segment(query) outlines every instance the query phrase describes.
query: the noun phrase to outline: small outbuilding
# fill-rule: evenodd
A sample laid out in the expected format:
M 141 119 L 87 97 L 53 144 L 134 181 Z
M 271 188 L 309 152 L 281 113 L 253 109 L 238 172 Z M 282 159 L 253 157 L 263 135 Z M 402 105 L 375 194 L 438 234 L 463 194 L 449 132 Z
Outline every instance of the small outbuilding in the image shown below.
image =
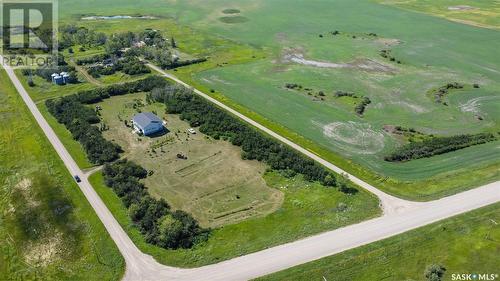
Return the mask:
M 154 114 L 150 112 L 146 112 L 144 113 L 140 113 L 135 115 L 132 120 L 133 126 L 136 132 L 142 134 L 146 136 L 154 134 L 163 131 L 164 129 L 162 120 Z

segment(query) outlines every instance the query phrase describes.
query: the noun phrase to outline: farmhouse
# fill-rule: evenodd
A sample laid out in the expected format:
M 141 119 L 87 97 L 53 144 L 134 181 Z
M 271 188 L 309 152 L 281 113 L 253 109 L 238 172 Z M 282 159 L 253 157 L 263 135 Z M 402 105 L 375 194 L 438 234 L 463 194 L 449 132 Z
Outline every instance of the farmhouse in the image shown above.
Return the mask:
M 144 112 L 146 113 L 141 113 L 137 114 L 133 117 L 132 121 L 134 128 L 137 133 L 142 134 L 146 136 L 162 131 L 164 129 L 162 120 L 154 114 L 150 112 Z

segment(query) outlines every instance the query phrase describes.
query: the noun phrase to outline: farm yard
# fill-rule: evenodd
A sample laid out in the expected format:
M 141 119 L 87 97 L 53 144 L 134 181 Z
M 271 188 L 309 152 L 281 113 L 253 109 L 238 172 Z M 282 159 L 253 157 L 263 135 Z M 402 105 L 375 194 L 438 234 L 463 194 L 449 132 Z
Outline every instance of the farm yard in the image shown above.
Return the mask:
M 265 166 L 257 161 L 246 161 L 241 159 L 241 150 L 225 141 L 212 139 L 200 133 L 192 134 L 188 132 L 189 124 L 180 120 L 177 115 L 165 114 L 165 106 L 158 103 L 147 104 L 145 92 L 140 94 L 121 96 L 106 100 L 96 105 L 102 108 L 100 111 L 103 122 L 107 129 L 104 136 L 120 145 L 125 150 L 124 157 L 139 164 L 152 173 L 144 182 L 154 196 L 166 199 L 173 208 L 190 212 L 204 227 L 214 227 L 237 222 L 245 219 L 267 215 L 280 207 L 284 197 L 280 191 L 268 187 L 263 178 Z M 166 121 L 167 133 L 156 137 L 139 136 L 123 123 L 139 112 L 155 112 Z
M 135 162 L 147 170 L 148 175 L 143 181 L 150 194 L 157 198 L 163 198 L 173 208 L 189 212 L 204 227 L 213 227 L 208 240 L 190 249 L 169 250 L 146 243 L 145 239 L 130 220 L 127 210 L 110 188 L 104 185 L 104 179 L 100 172 L 90 177 L 92 184 L 122 225 L 142 250 L 152 255 L 162 263 L 186 267 L 204 265 L 287 242 L 323 231 L 336 228 L 379 215 L 380 211 L 377 198 L 362 189 L 353 194 L 340 192 L 338 188 L 329 188 L 316 182 L 305 181 L 302 175 L 288 175 L 284 172 L 267 170 L 264 163 L 253 160 L 243 160 L 241 149 L 222 139 L 216 140 L 196 130 L 194 134 L 189 132 L 189 124 L 174 114 L 166 114 L 164 104 L 148 102 L 145 92 L 114 97 L 89 106 L 96 107 L 102 120 L 100 124 L 105 138 L 120 145 L 124 151 L 122 157 Z M 139 112 L 153 112 L 166 121 L 166 131 L 150 137 L 140 136 L 133 132 L 129 120 Z
M 105 57 L 112 50 L 107 44 L 105 54 L 96 42 L 92 41 L 77 50 L 67 51 L 70 63 L 81 80 L 78 84 L 85 85 L 81 90 L 66 88 L 47 96 L 31 87 L 29 93 L 37 102 L 42 113 L 82 168 L 105 164 L 102 173 L 98 172 L 90 180 L 136 242 L 163 263 L 187 266 L 207 264 L 281 244 L 324 231 L 333 229 L 380 215 L 379 201 L 376 197 L 291 150 L 262 136 L 235 120 L 229 120 L 260 146 L 259 160 L 244 160 L 250 154 L 227 141 L 235 136 L 207 137 L 195 128 L 193 133 L 189 126 L 176 115 L 164 115 L 165 106 L 147 101 L 145 92 L 169 83 L 165 79 L 147 74 L 135 78 L 118 73 Z M 228 42 L 229 52 L 216 48 L 216 52 L 223 54 L 219 60 L 205 64 L 204 54 L 182 49 L 174 53 L 178 60 L 168 52 L 164 52 L 166 60 L 160 60 L 161 56 L 153 56 L 150 60 L 167 68 L 205 68 L 215 64 L 229 65 L 224 60 L 242 55 L 255 59 L 259 51 L 222 39 L 203 39 L 202 44 Z M 144 26 L 132 33 L 114 33 L 108 37 L 119 41 L 114 48 L 118 64 L 133 62 L 138 67 L 137 55 L 147 57 L 150 49 L 140 50 L 136 47 L 130 54 L 122 49 L 132 44 L 145 33 L 159 34 L 156 29 Z M 134 114 L 147 109 L 167 119 L 167 130 L 152 139 L 133 134 L 130 120 Z M 96 31 L 70 25 L 69 30 L 77 30 L 92 40 Z M 197 48 L 201 42 L 186 41 L 181 37 L 177 44 L 189 43 L 190 48 Z M 173 46 L 160 50 L 157 44 L 149 42 L 154 51 L 164 51 L 178 48 Z M 117 32 L 113 23 L 103 28 L 109 32 Z M 24 74 L 23 83 L 29 84 L 31 73 Z M 279 161 L 287 167 L 269 167 L 265 163 L 277 165 Z M 272 158 L 260 158 L 266 154 L 271 155 L 275 151 L 280 152 Z M 116 75 L 125 76 L 125 81 L 111 78 Z M 179 235 L 164 235 L 164 231 L 174 231 Z M 174 41 L 173 36 L 168 40 L 160 39 L 162 44 Z M 70 39 L 69 48 L 78 48 Z M 199 39 L 196 34 L 189 34 L 188 38 Z M 95 65 L 99 69 L 96 76 L 92 69 Z M 283 225 L 288 225 L 287 232 L 281 232 Z M 123 171 L 135 171 L 135 174 L 122 174 Z M 240 247 L 243 240 L 248 241 L 244 247 Z M 154 208 L 159 211 L 149 215 Z M 144 207 L 148 214 L 143 216 Z

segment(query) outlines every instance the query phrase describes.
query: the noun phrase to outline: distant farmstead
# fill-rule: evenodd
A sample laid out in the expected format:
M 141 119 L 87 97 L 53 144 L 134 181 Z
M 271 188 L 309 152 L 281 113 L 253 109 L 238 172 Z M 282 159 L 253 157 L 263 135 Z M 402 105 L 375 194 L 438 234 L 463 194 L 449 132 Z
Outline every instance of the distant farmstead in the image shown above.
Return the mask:
M 163 131 L 164 129 L 162 120 L 154 114 L 150 112 L 146 112 L 144 113 L 140 113 L 135 115 L 132 120 L 133 126 L 137 133 L 142 134 L 146 136 L 151 135 L 155 133 Z

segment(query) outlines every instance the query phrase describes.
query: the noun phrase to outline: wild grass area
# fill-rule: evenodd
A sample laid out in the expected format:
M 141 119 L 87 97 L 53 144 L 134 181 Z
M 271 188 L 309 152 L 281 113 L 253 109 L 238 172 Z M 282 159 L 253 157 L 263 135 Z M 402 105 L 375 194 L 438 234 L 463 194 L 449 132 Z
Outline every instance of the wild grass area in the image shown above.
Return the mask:
M 275 212 L 263 217 L 248 219 L 244 221 L 214 229 L 211 233 L 208 241 L 197 245 L 191 249 L 168 250 L 146 243 L 143 236 L 133 224 L 124 206 L 121 201 L 112 190 L 104 185 L 102 174 L 99 172 L 91 176 L 89 180 L 107 206 L 137 246 L 144 252 L 151 255 L 160 263 L 182 267 L 196 267 L 221 261 L 292 241 L 315 234 L 365 220 L 380 215 L 377 198 L 363 190 L 355 195 L 346 195 L 333 188 L 326 188 L 318 184 L 305 181 L 299 176 L 291 179 L 287 179 L 274 172 L 263 175 L 267 185 L 271 188 L 279 190 L 284 196 L 283 204 Z
M 124 260 L 110 237 L 52 147 L 43 134 L 5 73 L 0 71 L 0 117 L 2 121 L 0 128 L 0 142 L 2 149 L 0 153 L 0 181 L 1 185 L 0 194 L 1 201 L 0 208 L 0 276 L 9 280 L 119 280 L 124 272 Z
M 498 274 L 498 267 L 500 252 L 498 244 L 500 240 L 500 205 L 499 203 L 427 226 L 378 242 L 305 264 L 257 279 L 262 281 L 267 280 L 336 280 L 340 281 L 369 280 L 431 280 L 424 277 L 427 266 L 434 264 L 439 265 L 445 268 L 445 273 L 441 280 L 452 280 L 452 274 L 473 273 L 481 273 Z
M 421 12 L 445 18 L 457 22 L 480 27 L 496 29 L 500 29 L 500 2 L 495 0 L 456 1 L 452 0 L 414 0 L 410 1 L 394 0 L 380 0 L 379 2 L 383 4 L 392 5 L 402 8 Z
M 282 204 L 283 196 L 278 190 L 269 188 L 262 177 L 265 170 L 265 165 L 256 161 L 246 161 L 241 159 L 241 149 L 225 141 L 212 139 L 201 133 L 192 134 L 188 132 L 189 124 L 180 120 L 177 115 L 165 114 L 165 106 L 158 103 L 148 104 L 145 93 L 114 97 L 97 104 L 101 109 L 100 114 L 106 129 L 103 134 L 106 138 L 120 145 L 125 152 L 122 156 L 146 168 L 151 174 L 144 182 L 152 196 L 163 198 L 175 209 L 181 209 L 192 214 L 203 227 L 214 227 L 237 222 L 250 218 L 264 216 L 275 211 Z M 130 120 L 140 112 L 153 112 L 166 121 L 166 133 L 155 137 L 138 136 L 130 126 Z M 179 154 L 187 159 L 178 158 Z

